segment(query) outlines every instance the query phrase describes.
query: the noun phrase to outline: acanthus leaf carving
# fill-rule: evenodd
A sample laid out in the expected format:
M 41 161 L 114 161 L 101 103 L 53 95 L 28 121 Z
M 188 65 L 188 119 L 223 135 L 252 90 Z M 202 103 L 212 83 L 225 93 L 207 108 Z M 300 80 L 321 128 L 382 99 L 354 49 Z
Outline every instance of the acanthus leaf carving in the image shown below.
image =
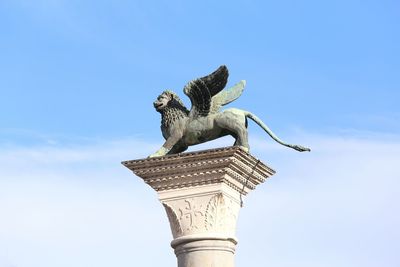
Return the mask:
M 176 214 L 172 208 L 168 204 L 164 203 L 162 203 L 166 211 L 169 221 L 171 229 L 172 234 L 175 239 L 183 234 L 182 228 L 180 224 L 178 216 Z
M 236 223 L 236 212 L 234 211 L 232 199 L 228 204 L 223 194 L 219 193 L 211 198 L 207 206 L 206 212 L 206 216 L 205 225 L 206 229 L 210 231 L 221 232 L 234 232 Z

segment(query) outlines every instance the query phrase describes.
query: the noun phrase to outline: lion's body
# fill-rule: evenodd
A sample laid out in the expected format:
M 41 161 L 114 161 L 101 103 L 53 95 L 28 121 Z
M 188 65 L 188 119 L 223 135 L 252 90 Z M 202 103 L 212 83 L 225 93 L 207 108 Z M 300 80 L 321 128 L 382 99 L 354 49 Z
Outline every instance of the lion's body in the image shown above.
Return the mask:
M 177 96 L 173 95 L 175 99 L 168 99 L 163 109 L 159 111 L 162 115 L 161 128 L 162 134 L 166 141 L 162 147 L 155 153 L 149 157 L 162 156 L 168 154 L 172 154 L 184 152 L 190 146 L 200 144 L 209 141 L 228 135 L 230 135 L 236 139 L 234 145 L 242 147 L 245 151 L 249 150 L 247 127 L 247 118 L 251 119 L 255 122 L 277 142 L 285 146 L 290 147 L 299 151 L 309 151 L 309 149 L 296 145 L 287 144 L 282 141 L 255 115 L 247 111 L 234 108 L 230 108 L 220 112 L 211 114 L 203 117 L 190 118 L 187 111 L 178 105 L 176 100 Z
M 229 109 L 216 114 L 212 114 L 206 117 L 202 117 L 194 119 L 190 119 L 189 117 L 177 119 L 176 121 L 167 128 L 162 126 L 163 137 L 167 140 L 171 138 L 178 140 L 172 149 L 172 153 L 177 153 L 182 152 L 187 149 L 188 146 L 196 145 L 202 143 L 213 140 L 226 135 L 231 135 L 238 140 L 234 144 L 239 145 L 248 150 L 247 134 L 246 127 L 246 117 L 244 111 L 237 109 Z

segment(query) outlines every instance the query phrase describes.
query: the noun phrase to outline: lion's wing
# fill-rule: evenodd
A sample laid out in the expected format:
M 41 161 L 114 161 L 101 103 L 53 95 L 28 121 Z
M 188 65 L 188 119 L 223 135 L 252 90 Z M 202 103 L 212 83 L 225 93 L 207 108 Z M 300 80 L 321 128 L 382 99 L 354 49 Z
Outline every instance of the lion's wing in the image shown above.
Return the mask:
M 229 74 L 226 66 L 222 65 L 217 70 L 210 74 L 204 77 L 196 79 L 188 83 L 184 88 L 184 93 L 191 99 L 192 107 L 188 117 L 194 118 L 206 116 L 210 113 L 212 106 L 212 98 L 216 95 L 223 90 L 226 85 Z
M 232 87 L 231 87 L 220 92 L 212 98 L 212 102 L 211 111 L 210 113 L 216 113 L 219 111 L 220 107 L 228 104 L 239 98 L 243 91 L 246 84 L 246 80 L 241 80 L 241 81 Z

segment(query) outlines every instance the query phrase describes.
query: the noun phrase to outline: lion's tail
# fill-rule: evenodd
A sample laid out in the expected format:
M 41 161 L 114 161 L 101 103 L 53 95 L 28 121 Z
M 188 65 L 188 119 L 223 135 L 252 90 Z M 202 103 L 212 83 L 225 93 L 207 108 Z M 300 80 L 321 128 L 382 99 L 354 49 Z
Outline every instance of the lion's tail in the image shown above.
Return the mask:
M 245 110 L 245 115 L 248 119 L 249 118 L 259 125 L 270 137 L 280 144 L 294 149 L 301 152 L 308 151 L 310 151 L 310 149 L 299 145 L 296 145 L 288 144 L 279 139 L 263 121 L 257 117 L 257 116 L 250 112 L 246 111 Z

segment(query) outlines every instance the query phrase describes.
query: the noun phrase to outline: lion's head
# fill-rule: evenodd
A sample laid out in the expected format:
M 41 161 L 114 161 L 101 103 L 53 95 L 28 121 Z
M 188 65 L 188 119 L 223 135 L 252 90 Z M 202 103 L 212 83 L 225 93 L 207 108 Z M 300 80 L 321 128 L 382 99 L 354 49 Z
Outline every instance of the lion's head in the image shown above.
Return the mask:
M 167 108 L 169 108 L 181 110 L 185 112 L 186 113 L 188 113 L 188 111 L 179 97 L 174 92 L 167 90 L 166 90 L 159 95 L 156 100 L 153 104 L 155 109 L 159 112 L 161 113 Z

